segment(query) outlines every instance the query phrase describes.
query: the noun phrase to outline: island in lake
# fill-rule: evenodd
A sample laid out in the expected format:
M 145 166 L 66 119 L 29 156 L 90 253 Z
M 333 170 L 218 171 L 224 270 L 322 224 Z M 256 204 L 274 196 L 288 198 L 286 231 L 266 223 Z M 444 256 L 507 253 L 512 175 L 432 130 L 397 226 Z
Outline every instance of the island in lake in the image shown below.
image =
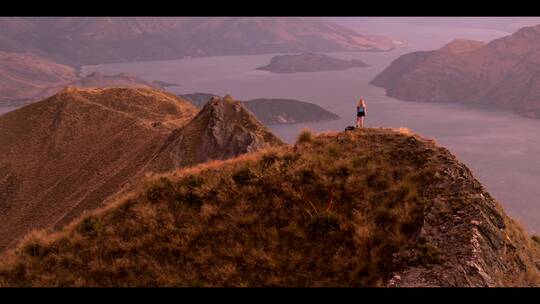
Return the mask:
M 315 104 L 307 102 L 290 99 L 281 99 L 260 98 L 246 101 L 242 104 L 248 109 L 262 122 L 267 125 L 287 124 L 326 121 L 339 119 L 339 116 Z M 209 101 L 213 97 L 218 95 L 206 93 L 194 93 L 192 94 L 178 95 L 182 98 L 190 102 L 197 107 L 201 107 Z
M 369 67 L 369 65 L 362 61 L 357 59 L 347 60 L 335 58 L 323 54 L 305 53 L 304 54 L 288 55 L 281 55 L 272 57 L 268 65 L 256 68 L 259 70 L 265 70 L 274 73 L 287 73 L 308 72 L 329 71 L 344 70 L 356 67 Z

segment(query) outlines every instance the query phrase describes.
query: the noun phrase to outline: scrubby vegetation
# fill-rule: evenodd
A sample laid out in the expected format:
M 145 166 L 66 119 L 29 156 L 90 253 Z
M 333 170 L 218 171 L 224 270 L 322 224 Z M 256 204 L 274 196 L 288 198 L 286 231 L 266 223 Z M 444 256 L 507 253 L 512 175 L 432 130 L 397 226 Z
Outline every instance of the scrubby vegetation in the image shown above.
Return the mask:
M 297 144 L 309 143 L 310 142 L 313 140 L 313 134 L 311 130 L 307 128 L 304 128 L 299 134 L 297 138 Z
M 359 131 L 320 135 L 293 147 L 276 147 L 227 161 L 214 162 L 155 177 L 147 181 L 146 189 L 118 201 L 105 208 L 86 215 L 63 231 L 52 235 L 37 233 L 28 236 L 0 265 L 0 283 L 9 286 L 382 286 L 395 271 L 410 266 L 439 263 L 440 248 L 417 237 L 424 221 L 424 210 L 429 203 L 428 192 L 434 180 L 433 176 L 441 169 L 438 156 L 446 150 L 435 148 L 434 143 L 392 131 L 363 129 Z M 415 254 L 404 254 L 413 250 Z
M 311 133 L 303 132 L 303 146 L 270 149 L 231 161 L 204 165 L 156 178 L 149 182 L 146 190 L 106 209 L 84 216 L 80 221 L 56 236 L 32 235 L 23 242 L 9 262 L 1 268 L 0 275 L 8 285 L 21 286 L 35 285 L 134 286 L 352 286 L 379 285 L 396 266 L 390 263 L 392 255 L 410 245 L 408 241 L 420 226 L 424 200 L 420 192 L 432 168 L 419 166 L 416 159 L 405 154 L 397 158 L 391 153 L 407 141 L 407 137 L 390 133 L 383 136 L 392 138 L 393 144 L 381 146 L 378 140 L 366 140 L 361 132 L 311 138 Z

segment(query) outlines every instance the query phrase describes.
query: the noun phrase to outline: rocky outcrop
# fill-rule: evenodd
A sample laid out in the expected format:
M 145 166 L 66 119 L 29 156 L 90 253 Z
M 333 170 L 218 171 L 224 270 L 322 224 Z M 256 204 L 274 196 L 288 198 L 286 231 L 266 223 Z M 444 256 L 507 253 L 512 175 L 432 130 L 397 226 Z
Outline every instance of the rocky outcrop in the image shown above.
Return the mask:
M 268 65 L 256 68 L 259 70 L 265 70 L 274 73 L 289 73 L 308 72 L 329 71 L 344 70 L 356 67 L 368 67 L 369 65 L 360 60 L 352 59 L 354 60 L 346 60 L 334 58 L 321 54 L 305 53 L 307 54 L 287 55 L 283 55 L 272 57 L 270 62 Z
M 211 160 L 222 160 L 258 150 L 271 145 L 281 145 L 282 141 L 275 136 L 248 111 L 240 103 L 228 95 L 222 98 L 215 96 L 202 108 L 195 118 L 186 125 L 172 133 L 164 144 L 160 153 L 155 160 L 156 170 L 170 170 L 171 167 L 180 168 L 188 164 L 205 162 Z
M 387 281 L 387 286 L 396 287 L 457 287 L 538 286 L 540 282 L 540 247 L 531 240 L 520 226 L 507 216 L 500 206 L 474 177 L 470 170 L 444 148 L 438 148 L 443 151 L 436 158 L 443 165 L 439 171 L 434 174 L 432 183 L 424 191 L 430 202 L 423 210 L 423 223 L 414 241 L 423 244 L 421 248 L 404 252 L 394 256 L 392 261 L 406 266 L 392 274 L 392 278 Z M 423 260 L 422 266 L 416 264 Z
M 540 25 L 520 29 L 515 34 L 485 43 L 459 39 L 450 43 L 442 48 L 434 51 L 416 52 L 401 56 L 379 75 L 372 80 L 371 84 L 385 88 L 388 96 L 399 98 L 405 100 L 432 102 L 456 102 L 460 103 L 490 106 L 511 110 L 525 116 L 540 118 L 540 79 L 537 74 L 540 66 Z

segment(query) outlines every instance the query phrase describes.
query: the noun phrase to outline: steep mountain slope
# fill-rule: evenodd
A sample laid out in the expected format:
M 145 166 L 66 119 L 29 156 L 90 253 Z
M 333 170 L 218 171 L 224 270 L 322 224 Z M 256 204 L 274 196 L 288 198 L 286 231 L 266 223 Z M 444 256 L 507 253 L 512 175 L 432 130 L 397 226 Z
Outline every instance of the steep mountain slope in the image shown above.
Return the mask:
M 320 18 L 275 17 L 0 17 L 0 50 L 14 52 L 31 52 L 45 56 L 55 61 L 75 65 L 115 62 L 176 59 L 186 56 L 205 56 L 317 51 L 379 51 L 393 49 L 392 40 L 359 34 L 347 28 Z
M 487 43 L 457 40 L 438 50 L 425 52 L 416 52 L 401 56 L 371 82 L 374 85 L 386 88 L 389 96 L 406 100 L 440 102 L 459 102 L 469 104 L 478 104 L 494 106 L 511 110 L 523 115 L 533 117 L 540 117 L 540 80 L 538 73 L 540 66 L 540 25 L 523 28 L 513 34 Z
M 28 53 L 9 53 L 0 51 L 0 103 L 8 101 L 19 100 L 26 100 L 38 97 L 45 97 L 49 92 L 51 87 L 57 87 L 62 85 L 66 85 L 77 78 L 76 72 L 74 68 L 56 63 Z
M 223 98 L 214 97 L 201 109 L 197 116 L 182 128 L 177 130 L 170 135 L 159 154 L 153 162 L 151 171 L 166 171 L 172 168 L 180 168 L 190 164 L 202 163 L 211 160 L 227 159 L 244 153 L 253 152 L 271 145 L 279 145 L 283 143 L 254 117 L 250 112 L 243 108 L 240 102 L 234 100 L 228 95 Z
M 199 110 L 188 102 L 175 96 L 158 90 L 138 88 L 82 89 L 68 88 L 45 100 L 6 114 L 0 117 L 0 251 L 5 247 L 13 244 L 16 239 L 35 228 L 59 228 L 85 211 L 96 208 L 112 195 L 133 184 L 151 168 L 150 164 L 161 151 L 173 149 L 166 144 L 171 133 L 176 134 L 181 127 L 187 126 L 195 133 L 189 135 L 205 143 L 207 134 L 201 130 L 194 130 L 190 122 Z M 224 157 L 235 156 L 244 151 L 238 142 L 217 138 L 222 141 L 219 147 L 229 153 L 221 154 L 215 151 L 200 150 L 198 157 L 182 161 L 176 166 L 193 164 L 209 157 Z M 215 117 L 222 122 L 220 127 L 233 129 L 235 137 L 249 136 L 251 131 L 236 122 L 223 120 L 230 117 Z M 185 147 L 199 147 L 188 142 L 184 140 Z M 197 119 L 205 119 L 205 115 L 199 114 Z M 218 130 L 216 135 L 228 135 Z M 176 167 L 161 167 L 170 171 Z M 181 146 L 175 150 L 183 154 Z M 176 160 L 181 156 L 172 155 Z
M 536 286 L 540 285 L 538 262 L 540 248 L 510 219 L 465 166 L 445 149 L 414 135 L 381 129 L 365 129 L 357 131 L 322 135 L 315 138 L 309 133 L 301 134 L 296 145 L 269 149 L 223 162 L 215 162 L 155 177 L 143 188 L 101 210 L 86 215 L 57 234 L 36 233 L 27 237 L 15 251 L 5 256 L 0 266 L 0 285 L 11 286 Z
M 136 89 L 84 89 L 68 88 L 47 99 L 0 116 L 0 204 L 0 249 L 33 228 L 48 227 L 67 222 L 83 210 L 98 206 L 102 200 L 117 190 L 130 177 L 137 173 L 140 169 L 157 151 L 169 132 L 178 127 L 195 115 L 196 109 L 188 103 L 168 94 L 154 90 Z M 159 128 L 152 125 L 156 122 L 160 122 Z

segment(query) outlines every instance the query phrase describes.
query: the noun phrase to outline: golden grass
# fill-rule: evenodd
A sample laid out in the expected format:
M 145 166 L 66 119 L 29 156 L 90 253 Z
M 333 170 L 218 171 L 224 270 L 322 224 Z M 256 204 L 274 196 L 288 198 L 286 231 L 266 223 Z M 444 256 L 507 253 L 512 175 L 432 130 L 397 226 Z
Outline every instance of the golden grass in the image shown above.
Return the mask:
M 314 136 L 311 130 L 307 128 L 304 128 L 298 135 L 296 143 L 299 144 L 308 143 L 312 141 Z
M 411 145 L 409 136 L 387 130 L 364 130 L 320 135 L 294 147 L 276 147 L 230 160 L 213 162 L 166 174 L 155 175 L 148 179 L 144 188 L 101 209 L 86 214 L 61 232 L 51 235 L 36 233 L 28 237 L 0 265 L 0 284 L 10 286 L 380 286 L 405 265 L 424 265 L 437 261 L 438 249 L 415 238 L 422 227 L 425 206 L 430 202 L 422 192 L 432 181 L 433 172 L 438 169 L 437 154 L 424 158 L 419 157 L 425 150 L 434 148 L 432 143 L 418 139 Z M 418 252 L 414 260 L 392 258 L 412 249 Z M 519 238 L 524 233 L 516 230 Z

